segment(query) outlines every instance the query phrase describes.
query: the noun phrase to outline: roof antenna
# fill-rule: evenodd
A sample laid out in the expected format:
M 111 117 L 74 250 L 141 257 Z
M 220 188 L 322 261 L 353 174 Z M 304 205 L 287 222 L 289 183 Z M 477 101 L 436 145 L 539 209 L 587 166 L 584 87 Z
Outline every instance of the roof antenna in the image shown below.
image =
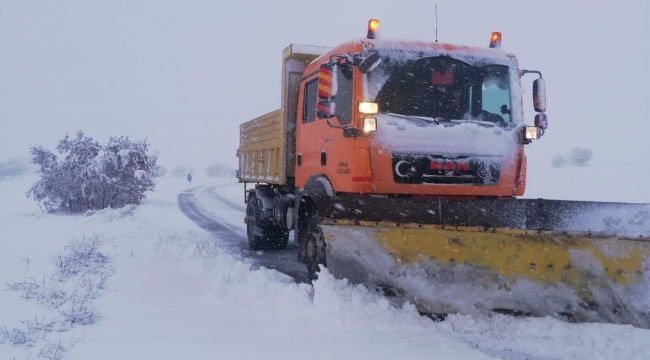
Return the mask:
M 438 27 L 437 10 L 437 3 L 435 6 L 435 42 L 438 42 Z

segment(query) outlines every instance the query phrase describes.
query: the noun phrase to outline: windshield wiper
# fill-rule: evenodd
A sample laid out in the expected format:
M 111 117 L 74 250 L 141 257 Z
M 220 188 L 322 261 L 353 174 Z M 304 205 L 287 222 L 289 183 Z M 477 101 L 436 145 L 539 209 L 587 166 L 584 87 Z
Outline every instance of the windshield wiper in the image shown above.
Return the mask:
M 399 114 L 387 112 L 383 114 L 385 114 L 410 120 L 415 120 L 424 121 L 430 123 L 435 123 L 436 125 L 440 125 L 442 121 L 447 124 L 452 124 L 454 125 L 464 123 L 472 123 L 484 126 L 494 127 L 498 125 L 493 122 L 489 121 L 470 119 L 448 119 L 441 117 L 435 117 L 437 118 L 420 116 Z
M 383 114 L 385 114 L 402 118 L 409 120 L 418 120 L 437 124 L 435 125 L 439 125 L 441 120 L 443 119 L 439 118 L 436 118 L 420 116 L 399 114 L 387 112 Z
M 488 121 L 477 120 L 469 119 L 452 119 L 454 120 L 449 120 L 450 122 L 455 123 L 475 123 L 480 125 L 484 125 L 493 127 L 496 126 L 496 123 Z

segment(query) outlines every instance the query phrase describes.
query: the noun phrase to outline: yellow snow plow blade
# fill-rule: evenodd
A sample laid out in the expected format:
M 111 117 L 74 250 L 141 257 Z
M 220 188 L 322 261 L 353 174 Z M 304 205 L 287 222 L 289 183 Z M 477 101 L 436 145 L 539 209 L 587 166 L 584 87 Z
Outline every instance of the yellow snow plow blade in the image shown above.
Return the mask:
M 534 199 L 443 199 L 339 195 L 320 201 L 318 210 L 325 240 L 327 266 L 334 275 L 386 289 L 400 298 L 411 301 L 422 311 L 439 314 L 452 313 L 472 314 L 493 311 L 555 317 L 575 321 L 592 321 L 627 324 L 650 329 L 650 204 L 636 204 Z
M 613 236 L 603 232 L 559 230 L 533 230 L 502 227 L 464 226 L 348 219 L 339 211 L 338 216 L 326 216 L 320 220 L 327 246 L 327 266 L 334 275 L 383 288 L 416 305 L 420 311 L 439 314 L 450 313 L 479 313 L 493 311 L 536 316 L 550 316 L 571 321 L 592 321 L 627 324 L 650 329 L 650 238 L 647 234 L 630 236 Z

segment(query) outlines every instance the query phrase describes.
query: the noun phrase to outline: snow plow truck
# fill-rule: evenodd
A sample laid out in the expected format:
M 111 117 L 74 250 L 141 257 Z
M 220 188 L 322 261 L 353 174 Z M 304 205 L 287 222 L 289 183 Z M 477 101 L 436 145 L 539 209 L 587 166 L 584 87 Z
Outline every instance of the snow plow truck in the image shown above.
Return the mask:
M 332 48 L 292 44 L 282 52 L 281 108 L 240 125 L 239 166 L 237 177 L 245 189 L 247 238 L 251 250 L 278 250 L 286 248 L 291 230 L 298 245 L 298 260 L 304 263 L 312 280 L 323 267 L 336 276 L 372 286 L 415 304 L 420 311 L 432 314 L 501 312 L 534 316 L 550 316 L 570 321 L 592 321 L 627 324 L 650 329 L 650 205 L 534 199 L 522 199 L 526 185 L 526 146 L 539 139 L 547 129 L 545 84 L 540 71 L 520 69 L 516 56 L 501 49 L 501 32 L 492 33 L 489 45 L 483 48 L 442 43 L 383 39 L 379 35 L 379 21 L 369 20 L 366 37 Z M 533 83 L 534 124 L 525 125 L 520 78 L 527 74 L 537 77 Z

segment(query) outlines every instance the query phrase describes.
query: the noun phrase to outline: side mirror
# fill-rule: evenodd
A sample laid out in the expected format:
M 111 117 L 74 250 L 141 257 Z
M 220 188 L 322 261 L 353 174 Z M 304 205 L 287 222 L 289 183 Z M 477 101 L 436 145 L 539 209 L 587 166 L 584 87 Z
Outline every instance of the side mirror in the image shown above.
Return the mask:
M 535 117 L 535 126 L 543 130 L 546 130 L 548 126 L 548 122 L 547 117 L 545 113 L 538 113 Z
M 317 105 L 317 117 L 321 119 L 328 119 L 336 115 L 336 103 L 331 99 L 320 99 Z
M 331 99 L 335 97 L 338 89 L 336 75 L 336 70 L 337 66 L 331 63 L 325 63 L 319 66 L 318 83 L 318 95 L 320 99 Z
M 533 96 L 534 110 L 537 112 L 546 112 L 546 96 L 545 83 L 542 78 L 537 78 L 533 83 Z
M 361 61 L 358 66 L 360 72 L 364 74 L 365 74 L 375 69 L 381 62 L 382 61 L 379 54 L 380 53 L 374 52 L 373 53 L 366 57 L 362 60 Z
M 335 103 L 333 99 L 336 95 L 338 89 L 336 75 L 337 66 L 331 63 L 325 63 L 319 66 L 318 83 L 318 92 L 317 117 L 321 119 L 328 119 L 331 117 L 335 116 Z

